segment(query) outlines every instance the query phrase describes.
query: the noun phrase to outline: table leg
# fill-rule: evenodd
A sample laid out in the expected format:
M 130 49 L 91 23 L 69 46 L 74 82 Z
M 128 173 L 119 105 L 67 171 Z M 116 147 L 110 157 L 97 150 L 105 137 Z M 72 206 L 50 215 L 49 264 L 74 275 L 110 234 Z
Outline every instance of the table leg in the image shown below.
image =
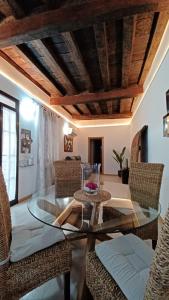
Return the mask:
M 81 278 L 78 290 L 77 300 L 88 300 L 92 299 L 92 297 L 88 288 L 86 284 L 86 259 L 88 252 L 93 251 L 95 248 L 95 244 L 96 236 L 93 234 L 87 234 L 87 241 L 84 258 L 83 264 L 81 272 Z M 99 205 L 98 203 L 94 203 L 91 216 L 90 225 L 91 226 L 95 225 L 97 223 L 98 219 L 98 209 Z

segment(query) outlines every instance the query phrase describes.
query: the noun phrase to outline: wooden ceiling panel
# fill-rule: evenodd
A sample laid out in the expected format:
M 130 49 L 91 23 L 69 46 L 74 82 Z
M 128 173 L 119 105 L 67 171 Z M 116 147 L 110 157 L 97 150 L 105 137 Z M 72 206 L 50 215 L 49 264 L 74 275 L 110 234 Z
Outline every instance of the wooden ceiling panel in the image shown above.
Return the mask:
M 77 81 L 75 82 L 81 82 L 81 87 L 80 91 L 84 90 L 88 91 L 92 91 L 93 89 L 93 87 L 89 73 L 86 67 L 78 45 L 73 34 L 74 33 L 65 32 L 67 33 L 62 33 L 62 36 L 69 52 L 68 56 L 70 57 L 70 64 L 74 66 L 77 70 L 77 76 L 76 74 Z
M 108 22 L 106 28 L 107 28 L 107 32 L 108 52 L 109 69 L 110 75 L 110 84 L 111 88 L 116 87 L 120 87 L 121 85 L 121 76 L 122 56 L 122 39 L 123 25 L 122 20 L 118 20 L 116 21 Z
M 142 67 L 141 73 L 140 73 L 138 82 L 142 83 L 144 82 L 152 64 L 157 50 L 159 46 L 166 27 L 169 20 L 169 12 L 165 11 L 167 12 L 160 13 L 156 13 L 154 17 L 154 27 L 150 35 L 150 40 L 149 44 L 147 48 L 147 52 L 146 52 L 144 61 Z
M 122 113 L 114 114 L 109 115 L 111 114 L 106 114 L 96 115 L 98 114 L 92 115 L 93 114 L 87 115 L 81 115 L 73 114 L 72 117 L 73 119 L 78 120 L 90 120 L 107 119 L 121 119 L 130 118 L 132 117 L 132 113 L 130 112 L 126 113 Z
M 76 31 L 75 30 L 74 35 L 79 46 L 80 51 L 82 55 L 85 65 L 90 75 L 94 90 L 99 90 L 103 88 L 103 85 L 100 70 L 99 62 L 98 58 L 96 45 L 94 32 L 93 27 L 90 27 L 85 29 Z
M 90 114 L 90 110 L 88 108 L 85 104 L 77 104 L 77 106 L 81 111 L 83 114 Z
M 122 82 L 121 84 L 123 88 L 128 87 L 130 70 L 131 70 L 133 52 L 134 44 L 136 29 L 136 23 L 137 17 L 135 16 L 131 16 L 129 17 L 125 17 L 123 20 L 123 41 L 122 60 Z
M 67 111 L 72 115 L 73 114 L 80 115 L 80 112 L 72 105 L 67 105 L 63 106 L 64 110 L 65 108 L 66 110 Z
M 90 114 L 95 115 L 97 114 L 97 112 L 94 104 L 89 102 L 87 105 L 88 110 L 89 108 Z M 84 114 L 85 116 L 88 114 Z
M 108 114 L 108 111 L 107 102 L 103 100 L 101 101 L 99 101 L 100 109 L 103 115 L 104 114 Z
M 93 102 L 94 108 L 95 106 L 96 114 L 98 115 L 102 113 L 101 106 L 100 108 L 100 103 L 96 102 Z
M 131 108 L 133 100 L 132 98 L 128 98 L 120 100 L 120 113 L 124 113 L 132 111 L 131 110 Z
M 98 56 L 100 67 L 101 74 L 104 88 L 104 90 L 108 90 L 111 88 L 110 81 L 109 63 L 108 52 L 108 47 L 107 34 L 106 25 L 105 23 L 101 23 L 99 24 L 95 24 L 94 27 L 95 38 Z
M 7 17 L 12 15 L 13 13 L 12 9 L 7 0 L 0 0 L 0 11 L 3 15 Z
M 154 13 L 149 13 L 145 14 L 141 14 L 137 15 L 136 30 L 136 38 L 140 38 L 146 36 L 144 35 L 148 35 L 149 36 L 152 25 L 153 20 L 154 16 Z
M 132 62 L 132 67 L 131 71 L 129 75 L 129 84 L 131 85 L 136 83 L 137 81 L 138 83 L 139 74 L 140 74 L 143 62 L 142 60 L 140 60 Z

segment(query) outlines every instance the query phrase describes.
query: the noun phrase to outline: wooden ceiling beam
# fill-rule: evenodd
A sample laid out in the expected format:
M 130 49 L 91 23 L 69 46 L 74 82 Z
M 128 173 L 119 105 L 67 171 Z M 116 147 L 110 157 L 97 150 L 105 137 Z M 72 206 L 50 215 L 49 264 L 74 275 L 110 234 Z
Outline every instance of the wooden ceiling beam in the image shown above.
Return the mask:
M 38 87 L 43 91 L 49 96 L 51 95 L 48 88 L 47 90 L 43 84 L 43 86 L 36 80 L 38 79 L 35 79 L 30 75 L 23 69 L 17 64 L 16 64 L 15 60 L 12 60 L 4 51 L 0 50 L 0 57 L 1 57 L 5 60 L 17 70 L 27 78 L 31 81 Z M 56 88 L 55 91 L 57 92 Z
M 87 91 L 91 91 L 93 90 L 93 86 L 89 74 L 85 65 L 80 51 L 77 43 L 73 35 L 74 34 L 70 32 L 66 32 L 61 34 L 69 51 L 69 55 L 76 66 L 79 72 L 80 76 L 84 82 L 85 83 L 85 87 Z
M 132 111 L 131 110 L 131 108 L 133 100 L 132 98 L 128 98 L 120 100 L 120 113 L 124 113 Z
M 7 17 L 14 15 L 13 14 L 13 13 L 12 9 L 7 0 L 0 0 L 0 11 Z
M 25 15 L 25 13 L 21 7 L 18 3 L 17 1 L 13 0 L 0 0 L 0 10 L 6 17 L 13 16 L 18 19 L 24 17 Z
M 164 12 L 159 14 L 156 26 L 152 39 L 151 43 L 149 44 L 150 49 L 148 49 L 147 54 L 144 60 L 144 61 L 140 75 L 139 81 L 137 81 L 141 84 L 143 84 L 150 69 L 154 59 L 156 53 L 161 41 L 163 35 L 167 24 L 169 20 L 169 14 L 168 12 Z
M 58 97 L 52 96 L 50 100 L 50 104 L 53 105 L 69 105 L 67 104 L 73 105 L 81 103 L 98 102 L 96 101 L 109 100 L 115 98 L 132 98 L 137 96 L 142 93 L 143 93 L 143 86 L 141 85 L 133 85 L 125 89 L 121 88 L 122 89 L 116 89 L 106 92 L 91 93 L 85 94 L 81 94 L 69 96 Z
M 19 19 L 24 17 L 25 15 L 25 13 L 21 6 L 18 2 L 19 1 L 13 0 L 8 0 L 6 1 L 10 4 L 9 5 L 12 9 L 13 14 L 16 19 Z
M 82 112 L 82 113 L 86 114 L 90 114 L 90 112 L 88 108 L 85 104 L 77 104 L 77 106 Z
M 37 15 L 33 15 L 23 18 L 19 20 L 8 20 L 8 22 L 3 22 L 0 26 L 0 47 L 5 47 L 14 44 L 20 44 L 32 40 L 37 39 L 41 39 L 48 36 L 54 35 L 56 31 L 63 32 L 76 30 L 81 28 L 88 27 L 93 24 L 110 20 L 113 18 L 120 18 L 141 13 L 151 12 L 166 11 L 167 7 L 169 7 L 169 0 L 133 0 L 129 1 L 123 0 L 113 0 L 109 1 L 101 0 L 96 0 L 88 2 L 74 5 L 67 7 L 62 7 L 58 9 L 50 10 L 47 12 L 42 12 Z
M 103 82 L 104 89 L 106 90 L 110 89 L 111 84 L 110 81 L 109 62 L 108 53 L 107 34 L 106 29 L 106 25 L 105 23 L 101 23 L 99 24 L 95 24 L 94 27 L 95 38 L 98 55 L 101 73 L 102 78 Z
M 62 94 L 57 88 L 43 72 L 38 68 L 34 62 L 32 62 L 31 58 L 28 56 L 16 46 L 14 46 L 7 48 L 3 49 L 3 52 L 8 53 L 8 49 L 13 51 L 14 55 L 16 55 L 23 59 L 23 61 L 29 65 L 31 69 L 32 68 L 36 73 L 36 75 L 35 77 L 39 76 L 43 79 L 46 84 L 47 82 L 48 91 L 52 94 L 56 92 L 59 95 L 57 96 L 62 96 Z M 22 67 L 20 64 L 20 68 Z M 12 60 L 12 57 L 11 58 Z
M 125 17 L 123 20 L 123 43 L 122 62 L 122 87 L 125 88 L 128 86 L 129 77 L 130 73 L 131 64 L 132 60 L 133 48 L 135 36 L 136 28 L 136 16 L 132 16 L 128 17 Z
M 38 53 L 42 58 L 45 63 L 52 72 L 53 76 L 55 77 L 57 81 L 59 81 L 61 85 L 62 85 L 69 95 L 70 95 L 76 92 L 76 90 L 70 80 L 68 76 L 63 70 L 59 63 L 55 53 L 50 49 L 52 48 L 48 47 L 48 44 L 40 40 L 30 41 L 31 48 L 32 46 Z
M 102 114 L 101 108 L 98 102 L 92 102 L 92 104 L 93 104 L 97 114 L 99 115 Z
M 130 111 L 129 113 L 125 113 L 111 114 L 102 114 L 94 115 L 88 114 L 90 115 L 84 114 L 86 115 L 80 115 L 72 114 L 72 118 L 75 120 L 89 120 L 106 119 L 119 119 L 130 118 L 132 117 L 132 113 Z

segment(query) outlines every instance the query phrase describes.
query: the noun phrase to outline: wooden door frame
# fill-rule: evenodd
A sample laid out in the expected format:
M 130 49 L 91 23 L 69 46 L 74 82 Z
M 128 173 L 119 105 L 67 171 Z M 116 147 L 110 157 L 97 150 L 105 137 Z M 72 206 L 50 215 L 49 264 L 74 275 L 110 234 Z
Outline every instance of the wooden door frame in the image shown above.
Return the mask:
M 104 174 L 104 137 L 88 137 L 88 160 L 90 163 L 91 153 L 90 144 L 91 140 L 99 140 L 97 139 L 101 140 L 102 144 L 102 151 L 101 155 L 102 167 L 102 174 Z

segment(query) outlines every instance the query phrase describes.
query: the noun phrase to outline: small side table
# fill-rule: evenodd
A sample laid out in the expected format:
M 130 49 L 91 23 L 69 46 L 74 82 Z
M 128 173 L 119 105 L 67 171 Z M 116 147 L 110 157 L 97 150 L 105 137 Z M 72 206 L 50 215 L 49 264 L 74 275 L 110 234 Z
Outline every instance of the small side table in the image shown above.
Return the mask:
M 90 194 L 85 191 L 81 190 L 79 190 L 75 192 L 74 195 L 75 200 L 82 202 L 98 203 L 99 205 L 102 202 L 107 201 L 111 199 L 111 195 L 108 191 L 102 190 L 99 191 L 96 195 Z

